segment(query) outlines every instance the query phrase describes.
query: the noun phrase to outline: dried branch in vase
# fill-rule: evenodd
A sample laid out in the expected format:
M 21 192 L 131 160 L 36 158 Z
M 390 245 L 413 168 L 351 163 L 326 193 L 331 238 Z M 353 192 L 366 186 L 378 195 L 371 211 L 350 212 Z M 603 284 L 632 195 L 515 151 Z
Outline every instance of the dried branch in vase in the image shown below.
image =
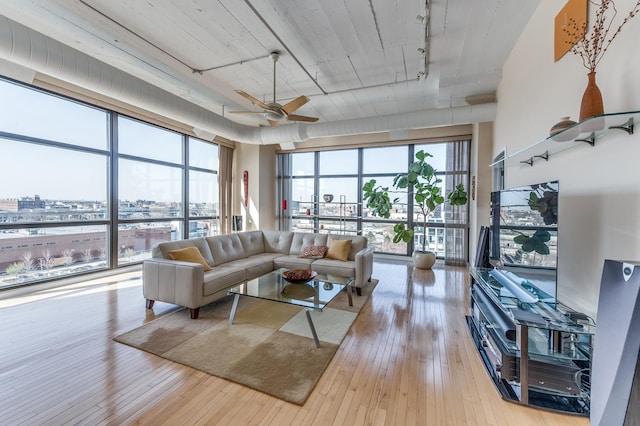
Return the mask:
M 601 0 L 599 4 L 592 1 L 590 3 L 598 7 L 593 25 L 589 33 L 587 33 L 587 22 L 579 23 L 572 17 L 563 29 L 569 37 L 569 42 L 572 46 L 570 51 L 575 54 L 581 57 L 583 65 L 591 72 L 595 72 L 598 64 L 615 38 L 619 35 L 623 27 L 626 23 L 640 12 L 640 0 L 639 0 L 613 33 L 612 34 L 613 23 L 618 12 L 616 8 L 614 0 Z

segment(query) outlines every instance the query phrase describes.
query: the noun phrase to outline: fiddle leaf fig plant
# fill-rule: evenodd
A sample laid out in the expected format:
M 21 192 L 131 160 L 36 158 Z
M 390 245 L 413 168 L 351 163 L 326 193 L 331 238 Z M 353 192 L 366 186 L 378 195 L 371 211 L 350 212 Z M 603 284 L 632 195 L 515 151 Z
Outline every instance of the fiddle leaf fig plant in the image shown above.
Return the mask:
M 389 219 L 393 209 L 393 205 L 399 201 L 399 196 L 391 200 L 390 194 L 407 194 L 409 189 L 413 189 L 414 205 L 419 209 L 422 220 L 422 251 L 426 251 L 426 232 L 428 219 L 437 208 L 447 200 L 451 205 L 465 205 L 467 201 L 467 194 L 463 184 L 457 185 L 454 190 L 446 196 L 442 193 L 439 184 L 443 181 L 436 176 L 436 171 L 427 161 L 431 154 L 420 150 L 415 155 L 415 161 L 410 164 L 407 173 L 401 173 L 395 176 L 392 189 L 378 185 L 374 178 L 363 185 L 363 197 L 366 207 L 372 209 L 371 215 Z M 414 230 L 406 227 L 404 222 L 394 224 L 394 231 L 393 242 L 398 243 L 402 241 L 406 243 L 410 242 L 414 236 Z

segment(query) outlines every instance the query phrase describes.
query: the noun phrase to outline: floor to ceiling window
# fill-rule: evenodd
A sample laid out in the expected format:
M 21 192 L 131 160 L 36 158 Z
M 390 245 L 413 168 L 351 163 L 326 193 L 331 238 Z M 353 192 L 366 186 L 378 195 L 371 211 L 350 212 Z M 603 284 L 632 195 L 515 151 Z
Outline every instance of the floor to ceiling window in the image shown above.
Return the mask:
M 392 202 L 395 198 L 399 198 L 394 204 L 394 208 L 389 219 L 385 219 L 373 216 L 368 209 L 363 209 L 363 233 L 378 252 L 407 255 L 409 248 L 409 244 L 403 242 L 393 243 L 392 238 L 394 224 L 402 221 L 407 222 L 409 215 L 409 210 L 411 206 L 407 203 L 408 197 L 406 193 L 391 196 Z M 363 183 L 373 179 L 381 186 L 392 188 L 394 177 L 407 169 L 410 153 L 408 145 L 363 149 Z
M 187 207 L 188 223 L 188 238 L 220 234 L 219 189 L 218 173 L 219 167 L 219 149 L 217 145 L 194 138 L 188 137 L 188 203 Z
M 399 173 L 406 171 L 416 152 L 423 149 L 433 155 L 430 162 L 442 180 L 442 192 L 450 191 L 456 183 L 463 182 L 468 189 L 469 175 L 468 149 L 469 141 L 442 142 L 283 154 L 280 156 L 290 156 L 290 160 L 280 164 L 290 164 L 290 170 L 281 171 L 280 181 L 291 184 L 290 191 L 284 191 L 288 196 L 287 205 L 292 206 L 282 213 L 288 215 L 291 230 L 295 231 L 365 235 L 378 253 L 409 255 L 413 250 L 413 245 L 423 243 L 415 240 L 410 243 L 392 243 L 394 223 L 404 222 L 407 227 L 416 228 L 416 238 L 421 238 L 419 211 L 409 201 L 409 192 L 393 194 L 392 200 L 396 198 L 393 211 L 389 220 L 373 216 L 370 211 L 362 205 L 362 185 L 371 179 L 375 179 L 378 184 L 392 188 L 393 179 Z M 428 220 L 427 237 L 427 247 L 441 257 L 446 257 L 448 253 L 467 253 L 468 215 L 466 209 L 451 210 L 446 208 L 438 208 Z
M 84 272 L 112 268 L 138 262 L 149 256 L 151 248 L 157 242 L 218 233 L 218 146 L 214 144 L 24 85 L 0 79 L 0 170 L 0 288 L 26 284 Z

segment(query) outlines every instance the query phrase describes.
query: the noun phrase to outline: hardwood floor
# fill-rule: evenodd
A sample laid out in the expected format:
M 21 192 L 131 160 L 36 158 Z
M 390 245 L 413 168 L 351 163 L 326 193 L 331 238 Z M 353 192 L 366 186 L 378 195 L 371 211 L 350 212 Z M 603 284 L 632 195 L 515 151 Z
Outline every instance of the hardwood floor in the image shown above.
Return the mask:
M 140 273 L 132 272 L 71 285 L 15 294 L 11 291 L 0 293 L 0 425 L 122 424 L 245 424 L 284 425 L 288 424 L 469 425 L 589 425 L 588 419 L 538 410 L 503 401 L 492 384 L 472 343 L 464 318 L 468 297 L 469 279 L 465 269 L 437 265 L 433 271 L 414 271 L 403 262 L 375 259 L 374 276 L 380 283 L 352 327 L 306 404 L 301 407 L 115 342 L 112 337 L 175 310 L 175 306 L 157 302 L 152 311 L 145 310 Z

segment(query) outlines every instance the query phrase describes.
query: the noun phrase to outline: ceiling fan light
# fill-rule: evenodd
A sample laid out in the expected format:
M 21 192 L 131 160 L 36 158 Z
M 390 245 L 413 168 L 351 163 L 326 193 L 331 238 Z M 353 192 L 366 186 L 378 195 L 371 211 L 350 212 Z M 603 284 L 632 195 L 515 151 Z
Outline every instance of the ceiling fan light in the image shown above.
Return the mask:
M 269 111 L 271 112 L 265 112 L 264 115 L 266 119 L 276 121 L 280 120 L 285 117 L 284 116 L 275 112 Z

